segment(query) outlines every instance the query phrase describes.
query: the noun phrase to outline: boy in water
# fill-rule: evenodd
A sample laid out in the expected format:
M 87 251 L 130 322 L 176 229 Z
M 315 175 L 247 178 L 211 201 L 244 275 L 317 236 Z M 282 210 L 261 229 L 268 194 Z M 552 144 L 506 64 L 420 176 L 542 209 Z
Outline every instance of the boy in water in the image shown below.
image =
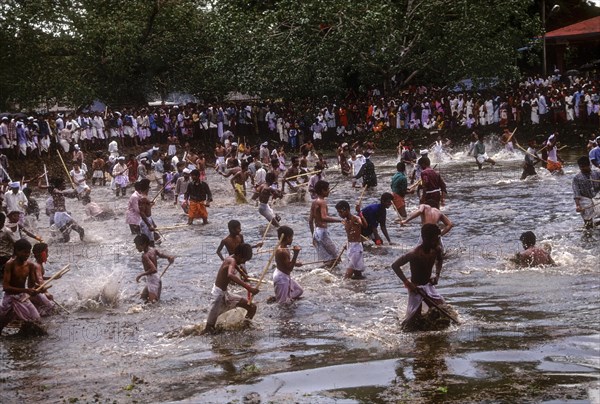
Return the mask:
M 38 243 L 33 246 L 32 251 L 36 262 L 33 264 L 35 268 L 35 276 L 31 277 L 28 277 L 28 288 L 34 289 L 42 285 L 49 277 L 45 277 L 44 263 L 46 263 L 48 255 L 48 245 L 45 243 Z M 41 293 L 31 296 L 30 299 L 42 317 L 53 314 L 55 308 L 55 304 L 53 301 L 53 296 L 47 292 L 45 293 Z
M 551 257 L 549 252 L 542 248 L 536 247 L 536 237 L 534 233 L 530 231 L 528 231 L 521 234 L 520 238 L 524 251 L 520 253 L 517 253 L 514 261 L 520 266 L 527 267 L 536 267 L 544 265 L 554 265 L 555 263 Z
M 147 197 L 150 189 L 150 179 L 143 179 L 138 182 L 139 186 L 139 191 L 140 197 L 138 201 L 138 207 L 141 219 L 140 224 L 140 233 L 146 235 L 150 242 L 150 246 L 154 247 L 155 241 L 159 238 L 156 233 L 156 225 L 152 217 L 152 208 L 153 202 Z
M 363 257 L 363 247 L 361 237 L 362 228 L 367 226 L 367 223 L 364 217 L 353 215 L 350 211 L 350 206 L 348 202 L 343 200 L 339 202 L 335 206 L 339 216 L 343 219 L 342 223 L 344 224 L 348 239 L 348 258 L 349 260 L 348 267 L 345 274 L 345 278 L 350 279 L 364 279 L 363 272 L 365 268 Z
M 332 266 L 338 255 L 338 250 L 331 238 L 327 226 L 328 223 L 340 223 L 343 221 L 328 215 L 328 211 L 326 198 L 329 194 L 329 182 L 320 180 L 315 185 L 315 192 L 318 198 L 312 202 L 309 218 L 309 225 L 311 233 L 313 236 L 313 245 L 317 250 L 318 259 L 328 266 Z
M 200 171 L 194 168 L 191 173 L 192 182 L 189 184 L 185 193 L 185 200 L 183 206 L 188 206 L 188 224 L 192 225 L 194 219 L 199 218 L 203 219 L 203 224 L 208 224 L 208 213 L 206 207 L 209 207 L 212 200 L 212 194 L 208 185 L 208 184 L 200 179 Z
M 293 254 L 291 257 L 289 247 L 293 241 L 294 230 L 287 226 L 282 226 L 277 230 L 277 235 L 281 242 L 278 246 L 275 255 L 276 268 L 273 275 L 273 281 L 275 293 L 275 299 L 277 303 L 282 304 L 290 303 L 294 300 L 299 298 L 303 294 L 303 290 L 297 282 L 291 278 L 290 274 L 294 267 L 299 267 L 303 264 L 297 261 L 298 255 L 302 247 L 296 246 L 292 247 Z
M 4 296 L 0 305 L 0 334 L 5 326 L 14 319 L 21 320 L 27 322 L 37 322 L 41 319 L 39 313 L 29 298 L 30 297 L 40 293 L 34 289 L 25 287 L 27 278 L 35 276 L 35 265 L 28 261 L 31 251 L 32 246 L 25 238 L 15 241 L 13 257 L 6 264 L 4 268 L 3 283 Z
M 237 246 L 234 252 L 234 254 L 224 259 L 218 271 L 214 286 L 211 292 L 214 298 L 207 320 L 205 328 L 201 334 L 213 333 L 216 331 L 215 327 L 218 317 L 222 314 L 237 307 L 241 307 L 247 310 L 246 319 L 250 320 L 254 317 L 257 307 L 254 303 L 250 303 L 244 298 L 234 294 L 230 294 L 227 290 L 228 285 L 233 282 L 245 288 L 252 295 L 258 294 L 259 290 L 242 280 L 238 275 L 238 267 L 251 259 L 253 254 L 251 245 L 243 243 Z
M 380 203 L 376 204 L 372 204 L 367 206 L 361 210 L 359 204 L 356 205 L 356 212 L 367 221 L 367 226 L 363 227 L 362 234 L 365 237 L 371 237 L 376 245 L 382 245 L 383 242 L 377 230 L 378 227 L 381 226 L 381 231 L 386 238 L 389 244 L 392 244 L 391 240 L 387 231 L 386 221 L 387 209 L 392 206 L 393 197 L 391 193 L 385 192 L 380 196 Z
M 237 220 L 229 220 L 228 225 L 229 235 L 222 239 L 218 247 L 216 252 L 219 257 L 222 261 L 225 259 L 221 253 L 224 246 L 226 248 L 229 255 L 233 255 L 234 252 L 237 246 L 244 243 L 244 238 L 242 234 L 241 223 Z M 260 242 L 255 245 L 251 248 L 257 248 L 261 247 L 264 243 Z
M 259 214 L 266 218 L 275 227 L 279 227 L 279 223 L 280 219 L 279 215 L 275 215 L 268 203 L 270 198 L 274 199 L 277 198 L 282 198 L 282 192 L 275 187 L 277 180 L 277 176 L 272 172 L 268 172 L 265 178 L 265 183 L 261 184 L 257 189 L 259 204 Z
M 436 303 L 443 304 L 444 300 L 434 287 L 438 282 L 443 263 L 442 250 L 439 244 L 440 238 L 440 229 L 434 224 L 427 223 L 421 228 L 422 243 L 401 257 L 392 264 L 392 268 L 397 275 L 403 282 L 405 286 L 409 291 L 408 301 L 406 315 L 402 323 L 402 328 L 411 328 L 418 325 L 421 315 L 421 307 L 424 299 L 422 294 L 426 294 L 430 298 Z M 408 263 L 410 264 L 411 277 L 410 282 L 406 277 L 400 267 Z M 432 269 L 435 264 L 436 268 L 435 276 L 432 277 Z
M 137 250 L 142 253 L 142 261 L 144 272 L 140 273 L 136 278 L 136 282 L 140 281 L 141 277 L 146 276 L 146 285 L 140 297 L 147 302 L 152 303 L 157 302 L 160 298 L 162 283 L 157 269 L 158 265 L 157 261 L 158 257 L 167 259 L 171 265 L 174 261 L 175 257 L 162 253 L 151 246 L 150 239 L 144 234 L 140 234 L 135 237 L 134 242 Z

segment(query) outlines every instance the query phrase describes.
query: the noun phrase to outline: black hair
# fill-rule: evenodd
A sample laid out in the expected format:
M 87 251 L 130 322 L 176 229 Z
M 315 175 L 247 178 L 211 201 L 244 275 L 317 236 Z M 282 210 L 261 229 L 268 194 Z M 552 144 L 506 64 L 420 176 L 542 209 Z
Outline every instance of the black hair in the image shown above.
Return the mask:
M 397 171 L 400 172 L 405 172 L 405 163 L 403 162 L 398 162 L 396 166 Z
M 520 237 L 520 241 L 527 247 L 530 247 L 535 246 L 537 240 L 535 234 L 531 231 L 527 231 L 522 233 Z
M 150 244 L 150 240 L 147 235 L 143 234 L 139 234 L 133 240 L 135 244 L 145 245 L 149 245 Z
M 318 181 L 317 181 L 314 187 L 314 190 L 317 195 L 319 195 L 323 192 L 329 188 L 329 182 L 328 182 L 324 180 L 320 180 Z
M 433 247 L 433 242 L 440 236 L 441 232 L 438 226 L 434 224 L 429 223 L 424 225 L 421 229 L 421 235 L 423 242 L 423 248 L 427 254 Z
M 294 232 L 292 228 L 288 226 L 280 226 L 277 230 L 277 235 L 280 240 L 281 238 L 281 236 L 284 235 L 287 237 L 290 237 L 294 235 Z
M 246 243 L 242 243 L 237 246 L 234 251 L 234 255 L 239 256 L 237 257 L 243 258 L 247 261 L 251 259 L 253 255 L 252 247 L 248 244 Z
M 340 200 L 335 206 L 336 209 L 339 210 L 349 210 L 350 208 L 350 206 L 348 202 L 344 200 Z
M 14 255 L 18 252 L 25 251 L 31 251 L 32 247 L 31 243 L 28 240 L 24 239 L 18 239 L 14 244 Z
M 385 203 L 393 201 L 393 197 L 391 193 L 387 192 L 386 192 L 382 194 L 380 199 L 381 203 Z
M 589 156 L 581 156 L 577 161 L 578 166 L 581 167 L 586 167 L 590 166 L 591 163 L 590 162 Z
M 241 225 L 241 223 L 237 220 L 230 220 L 228 223 L 228 230 L 231 232 L 238 227 L 242 226 Z
M 33 244 L 32 253 L 35 255 L 39 254 L 48 249 L 48 245 L 45 243 L 41 242 L 34 245 Z

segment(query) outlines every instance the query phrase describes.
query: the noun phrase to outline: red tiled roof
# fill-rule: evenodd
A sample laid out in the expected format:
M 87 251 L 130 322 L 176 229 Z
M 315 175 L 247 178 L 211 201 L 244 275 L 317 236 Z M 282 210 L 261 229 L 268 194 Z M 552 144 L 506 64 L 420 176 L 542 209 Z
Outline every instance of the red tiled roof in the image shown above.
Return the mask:
M 546 39 L 574 39 L 581 38 L 600 37 L 600 15 L 580 22 L 557 29 L 546 33 Z

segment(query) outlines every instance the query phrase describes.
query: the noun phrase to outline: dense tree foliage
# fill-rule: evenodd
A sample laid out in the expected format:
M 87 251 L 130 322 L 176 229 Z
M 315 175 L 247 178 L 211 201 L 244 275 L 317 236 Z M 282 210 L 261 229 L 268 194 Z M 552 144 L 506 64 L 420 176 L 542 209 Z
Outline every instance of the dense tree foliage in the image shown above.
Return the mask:
M 4 0 L 0 5 L 0 110 L 16 103 L 24 107 L 60 101 L 77 105 L 99 98 L 112 104 L 141 103 L 152 97 L 164 97 L 171 91 L 189 92 L 205 99 L 221 96 L 230 91 L 240 91 L 272 97 L 300 97 L 328 94 L 342 94 L 349 89 L 376 85 L 384 90 L 415 82 L 450 84 L 467 77 L 509 79 L 517 78 L 516 50 L 540 33 L 539 1 L 507 0 L 371 0 L 367 2 L 355 0 L 306 1 L 276 0 Z M 560 0 L 587 10 L 583 0 Z M 564 8 L 572 14 L 573 7 L 565 3 Z

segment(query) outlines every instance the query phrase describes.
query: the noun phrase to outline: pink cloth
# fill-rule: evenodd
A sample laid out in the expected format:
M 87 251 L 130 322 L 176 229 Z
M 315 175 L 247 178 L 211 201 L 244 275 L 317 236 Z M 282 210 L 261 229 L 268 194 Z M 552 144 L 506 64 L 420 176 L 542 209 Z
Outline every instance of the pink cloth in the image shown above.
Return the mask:
M 139 202 L 141 195 L 135 190 L 129 199 L 128 204 L 126 216 L 126 223 L 132 225 L 140 225 L 141 219 L 139 208 Z
M 42 317 L 48 316 L 54 313 L 55 303 L 51 300 L 44 294 L 40 293 L 41 294 L 35 295 L 30 297 L 30 300 L 36 308 Z
M 278 269 L 275 269 L 273 276 L 273 280 L 276 298 L 276 301 L 281 304 L 289 303 L 293 300 L 299 298 L 303 294 L 303 290 L 298 283 L 291 278 L 291 277 Z
M 28 294 L 22 293 L 14 295 L 5 293 L 0 306 L 0 322 L 13 320 L 36 321 L 40 319 L 40 314 L 30 300 Z

